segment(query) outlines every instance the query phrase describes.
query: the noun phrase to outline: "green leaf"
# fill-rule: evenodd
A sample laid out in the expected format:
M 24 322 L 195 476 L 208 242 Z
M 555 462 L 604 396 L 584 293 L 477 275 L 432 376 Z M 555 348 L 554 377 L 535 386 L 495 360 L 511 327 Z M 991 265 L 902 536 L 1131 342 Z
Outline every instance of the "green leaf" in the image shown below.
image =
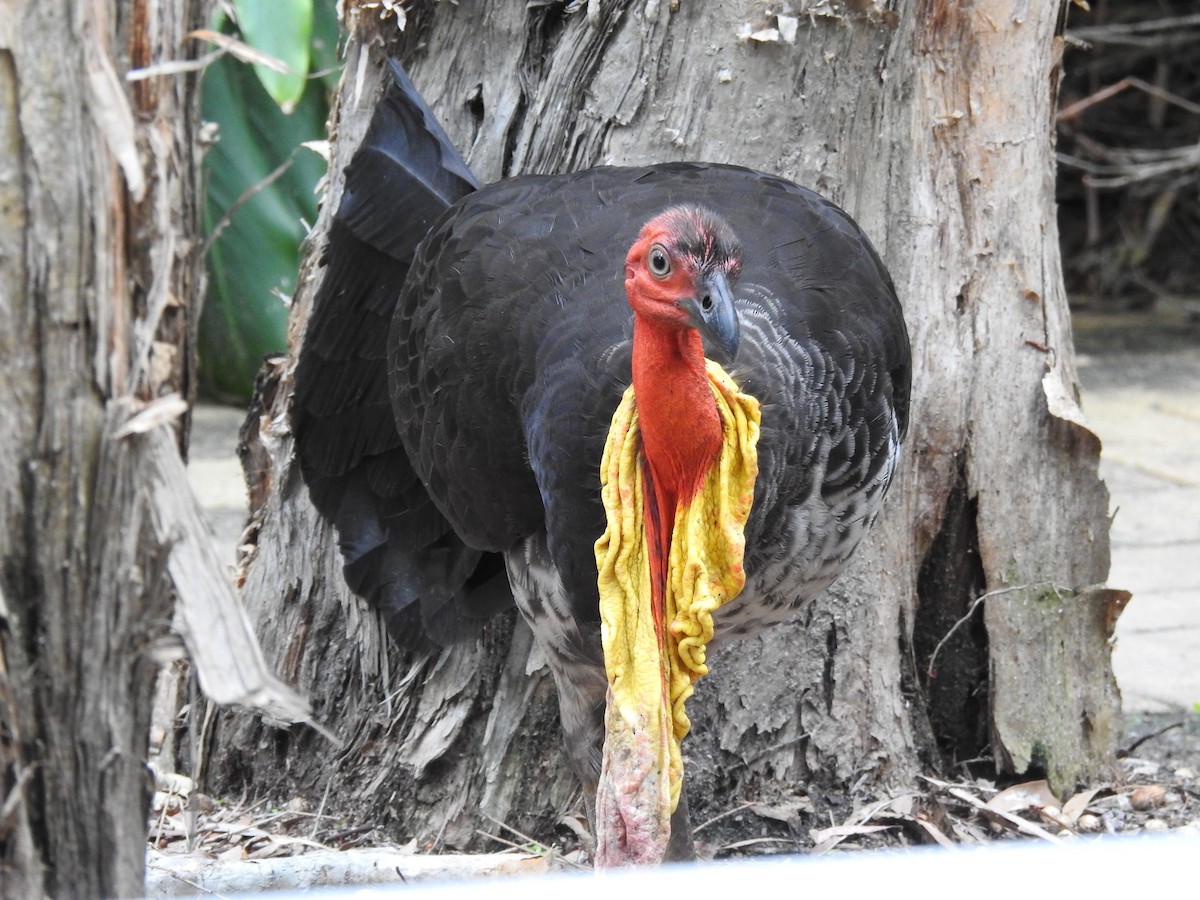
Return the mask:
M 336 9 L 336 0 L 319 0 L 315 3 L 312 32 L 311 73 L 314 77 L 319 73 L 331 95 L 337 89 L 343 63 L 338 54 L 341 31 Z
M 287 307 L 278 295 L 290 296 L 294 291 L 304 224 L 314 222 L 318 203 L 313 188 L 326 170 L 323 159 L 299 147 L 301 142 L 323 138 L 328 105 L 324 84 L 319 80 L 311 82 L 291 115 L 284 115 L 248 66 L 226 56 L 207 68 L 202 85 L 204 119 L 218 123 L 218 142 L 204 157 L 208 188 L 206 217 L 209 234 L 248 189 L 261 186 L 233 212 L 209 253 L 209 287 L 199 327 L 200 379 L 203 394 L 217 399 L 244 400 L 250 396 L 254 377 L 265 355 L 286 350 Z M 283 163 L 289 163 L 283 174 L 265 187 L 262 182 Z
M 313 25 L 313 0 L 232 0 L 241 34 L 246 43 L 283 62 L 290 71 L 282 73 L 263 65 L 255 65 L 254 70 L 266 91 L 285 113 L 290 113 L 304 93 L 309 70 Z

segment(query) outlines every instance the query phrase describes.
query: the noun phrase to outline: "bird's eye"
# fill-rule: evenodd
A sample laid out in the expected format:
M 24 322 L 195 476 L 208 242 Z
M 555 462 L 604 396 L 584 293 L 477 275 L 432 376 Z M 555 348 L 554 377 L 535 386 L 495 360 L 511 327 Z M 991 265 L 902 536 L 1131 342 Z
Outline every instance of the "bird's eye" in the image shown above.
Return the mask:
M 657 278 L 662 279 L 671 273 L 671 262 L 670 257 L 666 250 L 660 245 L 656 244 L 652 246 L 648 255 L 648 263 L 651 273 Z

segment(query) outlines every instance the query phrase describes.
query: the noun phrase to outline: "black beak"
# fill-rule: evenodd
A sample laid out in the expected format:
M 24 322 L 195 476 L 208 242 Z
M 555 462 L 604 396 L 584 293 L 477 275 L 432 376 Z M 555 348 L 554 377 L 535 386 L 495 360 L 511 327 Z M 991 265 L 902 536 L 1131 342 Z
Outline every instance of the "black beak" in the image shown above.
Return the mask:
M 691 323 L 704 338 L 711 357 L 723 365 L 730 365 L 736 357 L 740 341 L 740 325 L 729 284 L 724 272 L 719 270 L 704 277 L 699 284 L 699 296 L 681 302 L 681 306 L 688 312 Z

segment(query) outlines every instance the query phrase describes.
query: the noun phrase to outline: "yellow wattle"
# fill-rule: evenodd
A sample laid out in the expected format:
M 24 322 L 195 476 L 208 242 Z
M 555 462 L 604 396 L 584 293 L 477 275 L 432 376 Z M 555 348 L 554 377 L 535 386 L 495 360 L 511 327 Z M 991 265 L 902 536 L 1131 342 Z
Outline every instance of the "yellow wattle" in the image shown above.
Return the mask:
M 744 528 L 751 507 L 756 476 L 760 412 L 757 399 L 742 393 L 720 365 L 708 360 L 707 373 L 722 423 L 723 441 L 719 456 L 693 500 L 675 511 L 665 590 L 665 640 L 661 642 L 654 626 L 636 406 L 633 388 L 628 389 L 613 417 L 601 467 L 602 496 L 608 527 L 596 544 L 602 639 L 609 687 L 606 711 L 604 761 L 597 801 L 599 865 L 659 859 L 670 835 L 669 819 L 678 804 L 683 782 L 681 742 L 691 728 L 684 707 L 696 679 L 707 673 L 706 646 L 713 636 L 713 612 L 740 593 L 744 584 Z M 624 847 L 637 847 L 648 859 L 626 858 Z

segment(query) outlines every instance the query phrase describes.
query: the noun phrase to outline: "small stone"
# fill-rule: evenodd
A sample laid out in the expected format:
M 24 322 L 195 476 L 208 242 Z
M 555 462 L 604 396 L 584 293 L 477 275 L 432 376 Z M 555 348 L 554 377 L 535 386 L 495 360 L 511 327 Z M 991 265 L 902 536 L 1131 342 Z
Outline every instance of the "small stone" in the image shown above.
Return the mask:
M 1143 831 L 1151 833 L 1163 833 L 1170 830 L 1169 826 L 1165 821 L 1158 819 L 1150 819 L 1143 825 Z
M 206 794 L 199 792 L 194 792 L 191 797 L 192 802 L 194 806 L 200 813 L 211 814 L 216 810 L 216 803 L 212 797 Z
M 1046 823 L 1057 827 L 1062 831 L 1071 832 L 1072 824 L 1068 818 L 1062 814 L 1062 812 L 1056 805 L 1047 805 L 1038 809 L 1038 814 Z
M 1104 830 L 1102 818 L 1090 813 L 1081 814 L 1076 823 L 1076 828 L 1079 832 L 1088 833 L 1098 833 Z
M 1160 765 L 1154 761 L 1133 757 L 1127 757 L 1119 761 L 1129 778 L 1144 777 L 1156 777 L 1160 769 Z
M 1163 806 L 1167 798 L 1167 790 L 1161 785 L 1147 785 L 1134 790 L 1130 796 L 1130 803 L 1133 809 L 1143 811 L 1154 809 Z
M 1175 778 L 1181 781 L 1192 781 L 1196 779 L 1196 771 L 1189 767 L 1181 767 L 1174 770 Z
M 1105 832 L 1115 834 L 1124 832 L 1126 830 L 1127 816 L 1121 809 L 1105 811 L 1101 817 Z

